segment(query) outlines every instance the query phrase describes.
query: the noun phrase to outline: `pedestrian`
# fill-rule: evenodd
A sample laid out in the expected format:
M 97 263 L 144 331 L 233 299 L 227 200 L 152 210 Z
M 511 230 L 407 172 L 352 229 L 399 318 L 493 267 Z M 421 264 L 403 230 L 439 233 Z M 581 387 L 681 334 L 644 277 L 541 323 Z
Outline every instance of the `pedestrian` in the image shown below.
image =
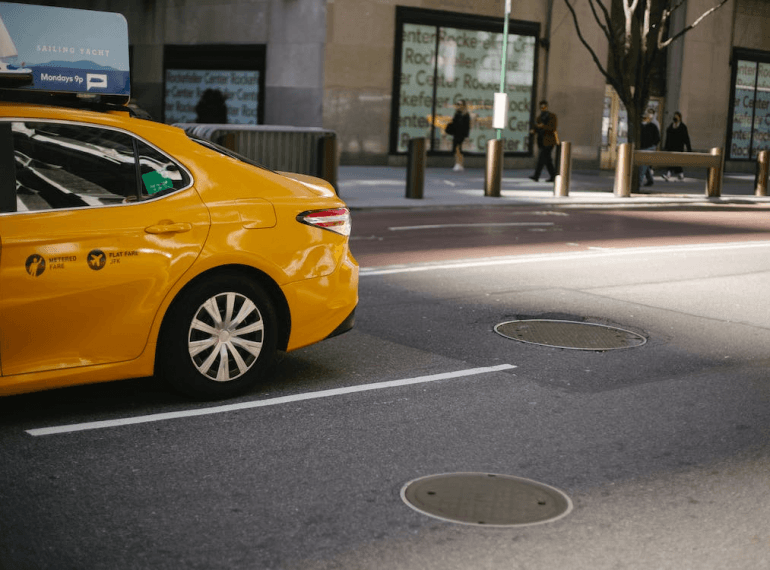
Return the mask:
M 659 133 L 662 137 L 662 130 L 660 124 L 657 119 L 656 115 L 657 115 L 656 109 L 653 107 L 648 107 L 647 113 L 651 115 L 650 121 L 655 125 Z M 650 175 L 654 177 L 655 172 L 654 168 L 650 165 L 649 170 Z
M 445 129 L 445 133 L 452 136 L 452 152 L 455 158 L 454 171 L 464 171 L 464 156 L 462 150 L 462 146 L 465 139 L 469 136 L 470 130 L 470 114 L 469 116 L 467 105 L 465 100 L 460 100 L 455 106 L 456 110 L 452 120 Z
M 651 121 L 658 129 L 660 133 L 660 124 L 657 119 L 656 116 L 656 109 L 652 107 L 648 107 L 647 112 L 651 117 L 650 121 Z
M 539 150 L 535 173 L 529 178 L 537 182 L 544 166 L 547 168 L 550 177 L 546 182 L 554 182 L 556 173 L 551 154 L 553 148 L 557 143 L 557 115 L 548 111 L 548 105 L 547 101 L 543 100 L 539 102 L 540 109 L 540 113 L 536 120 L 535 127 L 530 132 L 536 135 Z
M 666 137 L 664 150 L 668 151 L 677 152 L 692 152 L 691 144 L 687 127 L 682 121 L 682 114 L 678 111 L 674 113 L 672 124 L 666 128 Z M 675 174 L 679 180 L 685 179 L 682 166 L 672 166 L 667 170 L 669 171 L 661 176 L 667 181 Z
M 655 151 L 660 141 L 660 133 L 658 128 L 653 121 L 654 113 L 649 110 L 644 114 L 641 130 L 640 150 Z M 654 184 L 652 173 L 652 168 L 648 165 L 641 165 L 639 172 L 639 186 L 650 186 Z
M 196 123 L 223 124 L 227 124 L 227 116 L 226 97 L 219 89 L 206 89 L 203 93 L 195 108 L 196 114 Z

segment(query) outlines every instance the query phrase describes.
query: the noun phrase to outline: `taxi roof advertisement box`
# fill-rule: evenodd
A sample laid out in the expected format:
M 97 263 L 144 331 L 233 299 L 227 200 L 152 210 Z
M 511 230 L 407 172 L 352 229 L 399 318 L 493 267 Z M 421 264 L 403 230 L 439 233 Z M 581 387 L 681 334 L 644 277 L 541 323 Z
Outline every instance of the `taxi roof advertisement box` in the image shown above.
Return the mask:
M 122 14 L 96 11 L 0 2 L 0 79 L 18 79 L 18 87 L 50 92 L 118 96 L 128 101 L 130 94 L 128 39 L 127 23 Z

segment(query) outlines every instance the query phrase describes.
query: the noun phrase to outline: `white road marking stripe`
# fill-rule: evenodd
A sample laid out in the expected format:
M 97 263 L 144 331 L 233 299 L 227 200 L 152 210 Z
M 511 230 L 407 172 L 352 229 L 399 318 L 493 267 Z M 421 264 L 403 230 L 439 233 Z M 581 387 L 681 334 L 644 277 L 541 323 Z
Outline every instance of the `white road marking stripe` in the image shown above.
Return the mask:
M 502 222 L 498 223 L 463 223 L 447 224 L 425 225 L 391 227 L 387 228 L 391 231 L 431 229 L 460 228 L 483 227 L 500 227 L 519 226 L 523 227 L 532 226 L 554 226 L 554 222 Z
M 110 420 L 83 423 L 26 430 L 31 436 L 41 436 L 107 428 L 160 421 L 207 415 L 276 405 L 374 390 L 397 387 L 476 375 L 512 369 L 517 367 L 508 363 L 496 366 L 477 368 L 412 378 L 339 388 L 256 401 L 244 402 L 233 404 L 200 409 L 164 413 Z
M 758 248 L 765 248 L 770 247 L 770 242 L 766 241 L 748 242 L 713 244 L 703 244 L 647 247 L 592 250 L 580 252 L 561 252 L 557 253 L 511 256 L 496 258 L 488 258 L 466 261 L 386 266 L 360 269 L 360 277 L 397 274 L 450 269 L 461 269 L 493 266 L 512 265 L 559 260 L 567 261 L 615 256 L 666 253 L 685 253 L 690 252 Z

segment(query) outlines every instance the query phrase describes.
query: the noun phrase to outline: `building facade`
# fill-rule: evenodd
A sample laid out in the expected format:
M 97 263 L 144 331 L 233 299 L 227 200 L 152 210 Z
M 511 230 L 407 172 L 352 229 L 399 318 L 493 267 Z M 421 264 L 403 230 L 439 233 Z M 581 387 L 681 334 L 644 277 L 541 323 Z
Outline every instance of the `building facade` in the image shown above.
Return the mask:
M 155 118 L 169 123 L 195 121 L 195 106 L 205 89 L 218 89 L 227 96 L 228 121 L 327 128 L 336 131 L 341 164 L 405 164 L 408 141 L 415 137 L 428 137 L 429 165 L 451 165 L 451 139 L 442 131 L 459 98 L 469 102 L 473 127 L 465 148 L 468 164 L 483 165 L 486 139 L 494 137 L 491 99 L 500 86 L 505 58 L 505 87 L 509 98 L 508 121 L 504 134 L 505 166 L 512 169 L 532 165 L 532 140 L 529 130 L 540 99 L 548 99 L 551 110 L 558 115 L 558 137 L 571 142 L 575 166 L 612 168 L 616 146 L 625 136 L 624 110 L 579 39 L 564 0 L 513 0 L 508 40 L 503 58 L 504 0 L 61 0 L 59 6 L 122 12 L 128 20 L 133 98 Z M 757 151 L 770 147 L 770 0 L 731 0 L 669 47 L 651 105 L 657 109 L 662 132 L 676 110 L 682 113 L 696 151 L 724 147 L 729 169 L 753 171 Z M 600 60 L 606 61 L 608 50 L 586 0 L 574 0 L 584 37 L 594 47 Z M 717 0 L 686 0 L 674 14 L 673 28 L 681 29 L 715 4 Z

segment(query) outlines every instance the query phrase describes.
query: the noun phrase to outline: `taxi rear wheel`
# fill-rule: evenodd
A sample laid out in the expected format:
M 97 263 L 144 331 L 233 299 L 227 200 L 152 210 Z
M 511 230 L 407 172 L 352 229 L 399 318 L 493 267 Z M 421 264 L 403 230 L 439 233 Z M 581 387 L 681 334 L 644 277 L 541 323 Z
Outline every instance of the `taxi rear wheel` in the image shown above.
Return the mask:
M 269 297 L 261 286 L 246 279 L 241 275 L 219 275 L 201 281 L 177 299 L 170 311 L 164 325 L 158 359 L 160 372 L 174 387 L 196 398 L 216 399 L 233 396 L 254 386 L 262 377 L 275 356 L 277 335 L 276 316 Z

